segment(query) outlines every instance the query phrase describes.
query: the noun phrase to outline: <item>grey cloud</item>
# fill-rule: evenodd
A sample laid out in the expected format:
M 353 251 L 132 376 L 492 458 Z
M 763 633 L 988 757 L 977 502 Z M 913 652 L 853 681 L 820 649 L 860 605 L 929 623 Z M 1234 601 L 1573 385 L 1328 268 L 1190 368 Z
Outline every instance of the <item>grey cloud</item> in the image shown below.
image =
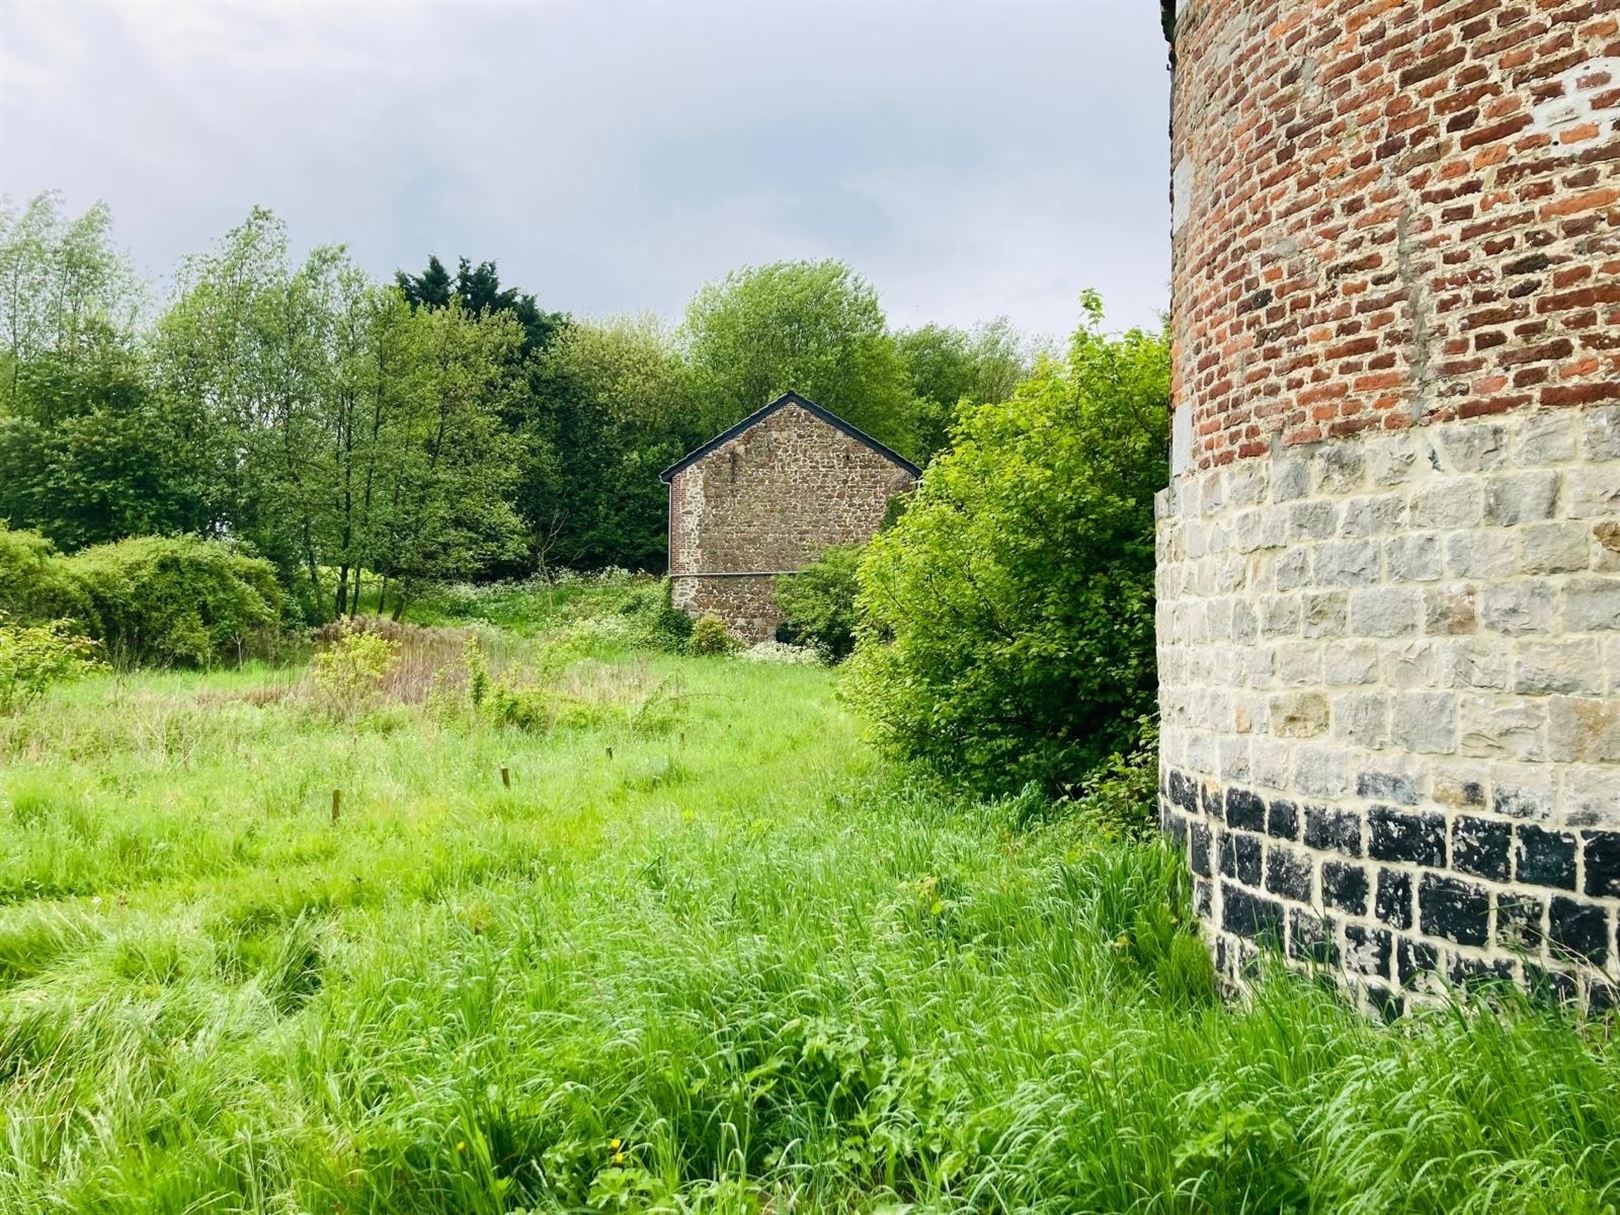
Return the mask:
M 1058 333 L 1073 326 L 1080 289 L 1100 288 L 1117 323 L 1149 322 L 1167 301 L 1167 72 L 1154 7 L 1141 0 L 1075 0 L 1069 3 L 953 3 L 145 6 L 0 6 L 0 189 L 16 199 L 59 186 L 74 209 L 105 197 L 141 268 L 160 277 L 261 203 L 283 215 L 298 246 L 343 240 L 373 274 L 421 265 L 428 252 L 496 258 L 506 280 L 536 291 L 546 305 L 590 313 L 650 309 L 674 318 L 696 286 L 739 265 L 790 257 L 843 256 L 875 281 L 895 323 L 967 322 L 1004 313 L 1029 330 Z

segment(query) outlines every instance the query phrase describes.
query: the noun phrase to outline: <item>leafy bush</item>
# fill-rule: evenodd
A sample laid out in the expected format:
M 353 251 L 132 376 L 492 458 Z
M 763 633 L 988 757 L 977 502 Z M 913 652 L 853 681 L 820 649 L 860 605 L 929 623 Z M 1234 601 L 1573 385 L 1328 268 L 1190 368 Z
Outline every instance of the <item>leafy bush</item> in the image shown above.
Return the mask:
M 693 620 L 685 613 L 672 605 L 670 580 L 665 578 L 652 582 L 641 582 L 635 586 L 620 607 L 620 613 L 631 622 L 631 642 L 642 647 L 677 652 L 682 651 L 693 634 Z
M 778 577 L 775 582 L 776 600 L 786 619 L 778 633 L 778 640 L 817 646 L 834 661 L 841 661 L 853 651 L 856 639 L 858 571 L 865 549 L 864 545 L 829 547 L 816 562 L 796 573 Z
M 193 537 L 140 537 L 85 550 L 61 561 L 65 573 L 81 587 L 89 603 L 88 626 L 117 664 L 206 666 L 267 651 L 279 635 L 283 598 L 270 563 L 244 554 L 232 544 Z
M 100 668 L 102 664 L 96 658 L 97 646 L 95 642 L 72 631 L 72 626 L 67 621 L 57 621 L 44 625 L 16 625 L 8 623 L 5 613 L 0 613 L 0 715 L 9 715 L 41 696 L 51 685 L 78 677 Z
M 859 572 L 860 638 L 848 681 L 849 694 L 888 746 L 984 791 L 1010 791 L 1033 779 L 1053 793 L 1069 788 L 1113 753 L 1130 753 L 1154 697 L 1154 495 L 1167 473 L 1168 348 L 1162 335 L 1133 330 L 1115 339 L 1101 333 L 1101 306 L 1088 294 L 1087 321 L 1073 336 L 1066 361 L 1043 360 L 1007 403 L 966 410 L 954 434 L 952 450 L 936 459 L 894 529 L 878 534 Z
M 70 618 L 85 622 L 91 613 L 88 597 L 64 567 L 64 561 L 49 540 L 34 532 L 13 530 L 0 520 L 0 610 L 23 622 L 40 623 L 55 619 Z
M 736 643 L 723 621 L 712 615 L 705 614 L 697 620 L 693 626 L 687 647 L 690 653 L 698 655 L 712 655 L 729 653 L 735 647 Z
M 316 654 L 311 664 L 311 675 L 321 698 L 334 716 L 353 719 L 362 707 L 374 697 L 399 654 L 399 643 L 361 626 L 345 626 L 334 643 Z

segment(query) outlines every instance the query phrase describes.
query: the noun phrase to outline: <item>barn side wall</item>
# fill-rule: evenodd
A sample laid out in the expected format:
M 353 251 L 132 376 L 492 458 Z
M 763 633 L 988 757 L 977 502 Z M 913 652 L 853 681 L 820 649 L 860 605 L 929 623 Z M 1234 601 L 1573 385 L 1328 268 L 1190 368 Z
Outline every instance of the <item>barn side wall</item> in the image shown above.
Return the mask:
M 680 471 L 671 480 L 670 568 L 674 603 L 693 616 L 712 612 L 743 640 L 770 638 L 782 618 L 774 600 L 774 575 L 798 570 L 816 560 L 828 546 L 868 540 L 880 527 L 890 498 L 915 484 L 908 471 L 794 403 L 788 404 Z
M 1182 0 L 1176 19 L 1172 170 L 1174 390 L 1172 485 L 1159 502 L 1159 617 L 1164 825 L 1187 848 L 1198 908 L 1222 970 L 1238 978 L 1267 941 L 1298 962 L 1330 966 L 1371 1003 L 1393 1009 L 1449 980 L 1507 977 L 1598 1008 L 1613 1005 L 1620 976 L 1620 211 L 1620 17 L 1590 0 L 1518 5 L 1482 0 Z

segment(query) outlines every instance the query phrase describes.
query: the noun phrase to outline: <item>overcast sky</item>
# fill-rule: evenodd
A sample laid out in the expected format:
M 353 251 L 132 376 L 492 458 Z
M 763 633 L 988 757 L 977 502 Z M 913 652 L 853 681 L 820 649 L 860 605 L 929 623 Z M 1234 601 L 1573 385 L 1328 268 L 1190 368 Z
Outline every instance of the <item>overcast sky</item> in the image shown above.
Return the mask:
M 535 292 L 544 307 L 592 315 L 649 310 L 674 319 L 698 285 L 742 265 L 792 258 L 841 257 L 869 276 L 896 326 L 1009 317 L 1028 331 L 1057 334 L 1074 327 L 1077 294 L 1088 285 L 1103 291 L 1113 326 L 1152 321 L 1168 300 L 1167 75 L 1156 6 L 1145 0 L 1072 0 L 1050 3 L 740 3 L 320 4 L 244 5 L 0 3 L 0 190 L 16 205 L 43 189 L 60 189 L 74 213 L 102 198 L 114 209 L 118 238 L 145 274 L 164 284 L 181 255 L 203 249 L 259 203 L 285 218 L 296 249 L 340 241 L 375 275 L 424 264 L 428 253 L 496 260 L 504 282 Z

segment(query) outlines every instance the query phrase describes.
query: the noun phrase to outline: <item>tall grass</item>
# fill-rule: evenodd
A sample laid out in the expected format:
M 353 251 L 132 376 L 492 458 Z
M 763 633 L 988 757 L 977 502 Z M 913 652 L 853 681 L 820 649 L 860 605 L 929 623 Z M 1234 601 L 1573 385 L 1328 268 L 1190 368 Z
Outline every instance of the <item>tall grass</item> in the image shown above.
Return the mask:
M 1510 1001 L 1500 1016 L 1455 1007 L 1376 1027 L 1309 979 L 1273 974 L 1243 1006 L 1221 1004 L 1186 916 L 1180 865 L 1157 845 L 1101 840 L 1074 822 L 1021 829 L 1027 806 L 962 803 L 874 767 L 823 670 L 708 659 L 612 657 L 575 673 L 599 698 L 654 682 L 679 689 L 679 723 L 642 730 L 634 714 L 605 714 L 537 735 L 398 703 L 347 724 L 312 714 L 291 671 L 99 679 L 57 694 L 27 718 L 0 722 L 0 1204 L 4 1212 L 993 1212 L 1602 1212 L 1620 1205 L 1620 1049 L 1610 1031 Z M 340 819 L 330 818 L 331 788 L 345 789 Z

